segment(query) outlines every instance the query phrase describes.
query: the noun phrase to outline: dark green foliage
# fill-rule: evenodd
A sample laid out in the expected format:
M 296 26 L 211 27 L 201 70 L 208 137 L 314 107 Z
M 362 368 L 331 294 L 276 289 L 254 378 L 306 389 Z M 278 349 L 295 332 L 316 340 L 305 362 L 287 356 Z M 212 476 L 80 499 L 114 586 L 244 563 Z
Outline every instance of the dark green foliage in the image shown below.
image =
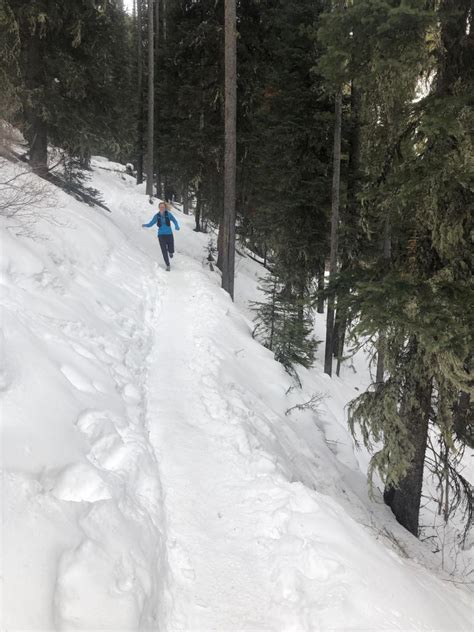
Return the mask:
M 357 263 L 346 277 L 350 292 L 341 297 L 356 324 L 352 335 L 376 340 L 383 331 L 387 379 L 351 405 L 351 423 L 360 423 L 367 446 L 372 438 L 384 444 L 371 463 L 381 474 L 391 495 L 406 494 L 405 481 L 410 472 L 422 467 L 427 442 L 418 433 L 417 419 L 427 417 L 449 442 L 453 442 L 456 407 L 463 393 L 472 393 L 472 358 L 473 338 L 471 260 L 472 200 L 472 110 L 468 104 L 472 88 L 472 71 L 467 62 L 467 50 L 472 50 L 467 3 L 452 3 L 447 0 L 438 4 L 438 12 L 430 14 L 405 3 L 377 3 L 386 13 L 389 26 L 392 19 L 403 20 L 404 29 L 383 28 L 373 52 L 383 43 L 384 32 L 389 38 L 384 47 L 382 62 L 372 57 L 369 44 L 360 46 L 361 62 L 368 63 L 362 98 L 363 125 L 362 136 L 362 160 L 365 172 L 359 195 L 366 238 Z M 414 96 L 423 72 L 427 73 L 435 68 L 437 72 L 429 93 L 415 101 Z M 410 340 L 416 340 L 416 363 L 405 351 Z M 360 1 L 345 16 L 357 17 L 357 11 L 369 3 Z M 357 56 L 348 37 L 347 61 Z M 389 226 L 388 256 L 381 244 Z M 405 502 L 420 504 L 420 493 Z M 353 23 L 354 37 L 358 33 L 359 21 Z M 353 63 L 353 73 L 357 76 L 357 63 Z M 384 66 L 384 77 L 380 73 L 380 63 Z M 425 441 L 421 451 L 418 441 Z
M 296 365 L 301 365 L 308 368 L 312 366 L 317 343 L 312 336 L 312 319 L 311 308 L 303 296 L 298 296 L 289 282 L 284 282 L 281 275 L 274 272 L 261 280 L 261 290 L 267 300 L 253 303 L 252 307 L 256 311 L 254 335 L 268 348 L 274 352 L 276 360 L 282 363 L 287 371 L 291 373 L 295 372 Z
M 131 86 L 130 76 L 132 64 L 131 43 L 128 19 L 114 2 L 93 3 L 85 0 L 68 3 L 37 0 L 25 3 L 18 0 L 7 0 L 10 11 L 10 29 L 16 28 L 20 41 L 18 53 L 19 76 L 14 78 L 23 104 L 22 126 L 31 144 L 40 126 L 51 143 L 87 163 L 92 152 L 104 151 L 113 156 L 125 158 L 128 152 L 133 112 L 130 108 Z
M 171 181 L 178 190 L 186 186 L 192 195 L 199 194 L 201 213 L 217 222 L 222 208 L 223 141 L 223 3 L 204 0 L 193 2 L 182 0 L 173 5 L 168 15 L 168 35 L 166 43 L 161 37 L 157 80 L 158 110 L 158 162 L 160 171 Z
M 1 34 L 0 45 L 0 59 L 2 60 L 0 66 L 0 115 L 4 120 L 12 121 L 20 108 L 20 101 L 18 93 L 19 65 L 19 56 L 20 42 L 17 24 L 10 8 L 6 0 L 0 0 L 0 30 Z

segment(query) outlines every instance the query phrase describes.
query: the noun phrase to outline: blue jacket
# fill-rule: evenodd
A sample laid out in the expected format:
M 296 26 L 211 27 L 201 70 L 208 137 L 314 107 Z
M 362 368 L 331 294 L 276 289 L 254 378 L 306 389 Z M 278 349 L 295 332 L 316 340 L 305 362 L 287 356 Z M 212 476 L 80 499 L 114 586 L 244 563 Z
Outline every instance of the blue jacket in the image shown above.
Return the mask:
M 158 236 L 163 235 L 168 235 L 172 234 L 172 228 L 166 224 L 164 214 L 161 217 L 161 225 L 158 229 Z M 158 221 L 158 217 L 159 213 L 157 213 L 148 224 L 142 224 L 142 227 L 146 227 L 148 228 L 154 226 Z M 179 230 L 179 225 L 177 221 L 171 212 L 167 211 L 170 222 L 174 223 L 176 230 Z

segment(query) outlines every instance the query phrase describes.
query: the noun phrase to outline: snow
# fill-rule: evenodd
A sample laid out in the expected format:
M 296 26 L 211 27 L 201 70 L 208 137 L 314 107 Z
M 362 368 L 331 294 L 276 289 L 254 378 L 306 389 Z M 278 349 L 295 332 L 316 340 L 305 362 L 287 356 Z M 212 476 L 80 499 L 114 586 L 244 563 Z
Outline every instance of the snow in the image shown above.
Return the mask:
M 472 605 L 469 592 L 433 570 L 435 562 L 427 549 L 400 527 L 378 497 L 369 501 L 365 477 L 368 455 L 357 449 L 344 420 L 344 407 L 366 380 L 357 366 L 345 368 L 341 378 L 328 379 L 319 368 L 301 372 L 302 389 L 297 389 L 272 354 L 253 339 L 248 301 L 258 297 L 258 278 L 264 270 L 248 258 L 238 257 L 235 305 L 220 288 L 219 276 L 206 265 L 208 235 L 193 233 L 193 219 L 175 210 L 182 229 L 175 237 L 177 249 L 170 274 L 164 270 L 154 231 L 140 228 L 157 211 L 121 165 L 96 157 L 91 184 L 100 191 L 112 213 L 88 206 L 54 190 L 55 204 L 34 216 L 1 219 L 2 373 L 0 383 L 2 419 L 3 498 L 2 555 L 3 580 L 1 629 L 214 631 L 472 630 Z M 291 409 L 317 393 L 323 396 L 315 411 Z

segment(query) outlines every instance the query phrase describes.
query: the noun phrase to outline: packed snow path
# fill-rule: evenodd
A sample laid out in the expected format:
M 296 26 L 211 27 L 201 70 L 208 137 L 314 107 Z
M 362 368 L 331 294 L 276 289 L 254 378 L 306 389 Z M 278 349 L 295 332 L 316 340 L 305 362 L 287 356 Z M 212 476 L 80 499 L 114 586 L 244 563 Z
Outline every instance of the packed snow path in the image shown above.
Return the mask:
M 156 449 L 165 492 L 164 501 L 167 524 L 168 557 L 171 573 L 169 587 L 171 600 L 166 630 L 268 630 L 268 613 L 272 605 L 268 587 L 270 580 L 266 548 L 262 543 L 259 547 L 255 512 L 251 511 L 252 500 L 245 481 L 247 464 L 239 449 L 239 441 L 245 441 L 233 427 L 240 410 L 229 405 L 229 392 L 222 394 L 227 382 L 219 378 L 220 355 L 212 338 L 218 324 L 219 314 L 215 306 L 214 292 L 203 289 L 201 278 L 180 260 L 169 277 L 160 320 L 157 342 L 149 379 L 149 421 L 152 442 Z

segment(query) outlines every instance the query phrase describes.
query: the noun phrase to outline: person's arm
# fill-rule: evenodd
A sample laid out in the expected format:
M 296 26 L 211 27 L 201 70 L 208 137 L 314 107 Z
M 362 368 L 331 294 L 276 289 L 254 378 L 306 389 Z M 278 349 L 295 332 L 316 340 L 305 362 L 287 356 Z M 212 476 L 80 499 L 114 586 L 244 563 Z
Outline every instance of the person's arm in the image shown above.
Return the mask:
M 147 224 L 142 224 L 142 227 L 151 227 L 157 223 L 158 216 L 159 215 L 155 214 L 151 221 Z
M 174 224 L 176 229 L 176 230 L 180 230 L 179 224 L 178 223 L 176 219 L 172 213 L 168 211 L 170 219 Z

